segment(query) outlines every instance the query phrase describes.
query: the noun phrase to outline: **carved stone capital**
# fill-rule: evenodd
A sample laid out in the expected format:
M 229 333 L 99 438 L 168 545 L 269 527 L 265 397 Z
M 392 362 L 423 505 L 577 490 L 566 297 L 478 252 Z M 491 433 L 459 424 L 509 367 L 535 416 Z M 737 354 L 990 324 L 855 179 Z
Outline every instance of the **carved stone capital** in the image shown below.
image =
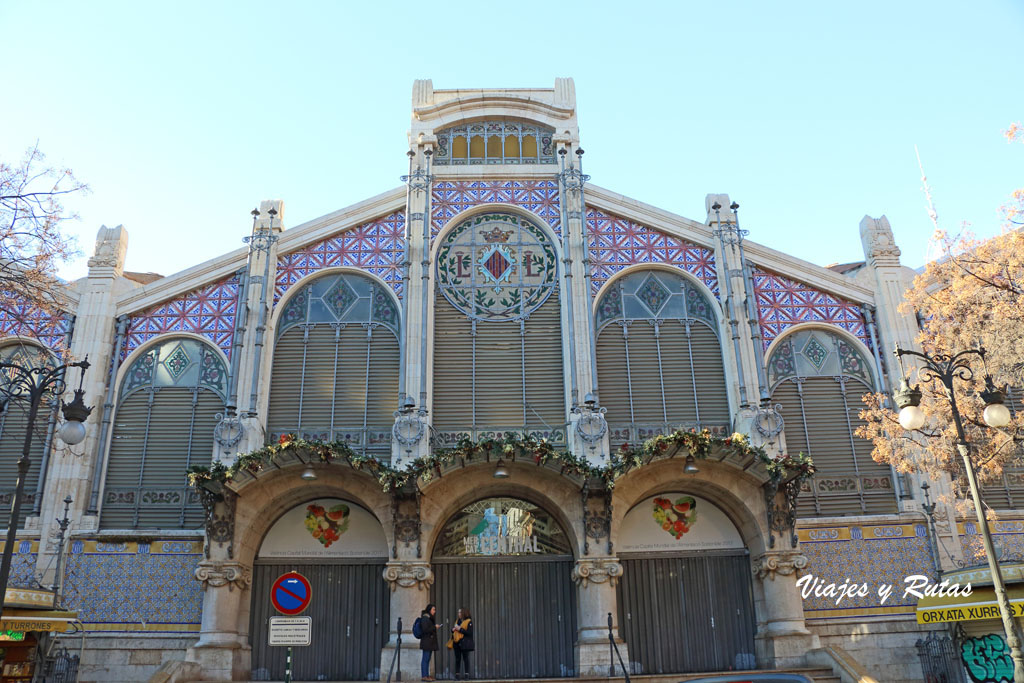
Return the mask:
M 572 571 L 572 578 L 574 582 L 585 588 L 591 583 L 596 584 L 608 583 L 614 587 L 623 572 L 623 567 L 616 557 L 597 557 L 593 558 L 583 558 L 577 561 Z
M 775 551 L 766 553 L 756 558 L 753 564 L 753 572 L 761 580 L 768 578 L 774 580 L 777 575 L 785 576 L 798 575 L 808 565 L 808 558 L 798 551 Z
M 202 583 L 205 590 L 211 587 L 217 588 L 227 586 L 230 592 L 236 585 L 240 590 L 250 587 L 252 583 L 252 574 L 250 568 L 237 562 L 223 562 L 207 560 L 203 560 L 197 567 L 194 574 L 196 579 Z
M 429 564 L 421 562 L 389 562 L 383 572 L 383 579 L 390 584 L 391 590 L 395 591 L 398 587 L 407 588 L 416 587 L 420 590 L 429 589 L 434 581 L 434 576 Z

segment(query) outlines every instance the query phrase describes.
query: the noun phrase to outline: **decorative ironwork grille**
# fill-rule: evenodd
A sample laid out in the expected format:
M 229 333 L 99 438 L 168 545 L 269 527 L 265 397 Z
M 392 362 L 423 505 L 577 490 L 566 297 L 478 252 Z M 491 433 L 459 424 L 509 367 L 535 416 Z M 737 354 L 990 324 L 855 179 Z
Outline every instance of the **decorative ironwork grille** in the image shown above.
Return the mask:
M 397 409 L 399 366 L 399 311 L 392 293 L 371 279 L 353 272 L 318 277 L 300 289 L 285 303 L 278 325 L 271 379 L 268 418 L 268 437 L 275 442 L 283 434 L 295 433 L 303 438 L 330 441 L 340 440 L 363 452 L 372 451 L 386 457 L 389 453 L 394 413 Z
M 487 120 L 451 127 L 437 132 L 438 146 L 434 163 L 440 165 L 515 164 L 555 164 L 555 156 L 552 141 L 554 130 L 540 125 L 506 120 Z
M 860 398 L 874 386 L 871 366 L 861 352 L 841 337 L 824 329 L 812 328 L 798 331 L 784 338 L 775 347 L 767 362 L 773 402 L 781 405 L 788 451 L 793 454 L 804 452 L 813 458 L 817 471 L 805 484 L 805 490 L 799 501 L 798 516 L 893 513 L 897 511 L 895 484 L 889 467 L 871 459 L 871 443 L 854 435 L 855 429 L 863 423 L 858 415 L 863 405 Z
M 210 463 L 213 453 L 213 434 L 218 414 L 224 411 L 228 373 L 220 355 L 206 343 L 191 338 L 172 338 L 150 348 L 133 362 L 123 378 L 108 458 L 101 516 L 101 528 L 197 528 L 203 524 L 203 510 L 196 491 L 187 485 L 184 473 L 190 465 Z
M 636 271 L 615 282 L 599 300 L 596 311 L 598 384 L 602 403 L 608 410 L 607 416 L 612 443 L 638 443 L 652 436 L 677 429 L 706 428 L 722 434 L 730 428 L 730 416 L 724 368 L 715 307 L 698 287 L 683 277 L 668 271 Z
M 940 636 L 936 633 L 931 633 L 926 639 L 919 639 L 916 643 L 923 674 L 923 680 L 929 683 L 968 683 L 961 660 L 958 643 L 948 635 Z

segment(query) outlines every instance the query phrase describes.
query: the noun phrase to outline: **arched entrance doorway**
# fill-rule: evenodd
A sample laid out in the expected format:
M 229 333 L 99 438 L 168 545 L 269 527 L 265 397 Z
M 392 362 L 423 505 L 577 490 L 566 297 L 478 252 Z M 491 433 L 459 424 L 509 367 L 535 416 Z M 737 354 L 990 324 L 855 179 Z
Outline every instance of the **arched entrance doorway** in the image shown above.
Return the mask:
M 293 648 L 293 679 L 298 680 L 375 680 L 379 678 L 380 652 L 387 640 L 390 606 L 387 585 L 382 579 L 387 553 L 387 543 L 381 525 L 374 515 L 352 502 L 334 498 L 324 498 L 307 502 L 288 511 L 277 520 L 265 536 L 254 564 L 251 614 L 252 680 L 283 680 L 285 668 L 285 647 L 267 647 L 269 617 L 279 616 L 270 601 L 270 587 L 279 576 L 292 570 L 308 578 L 312 588 L 311 605 L 303 614 L 312 617 L 312 646 Z
M 576 632 L 576 591 L 571 579 L 573 560 L 571 541 L 554 516 L 529 501 L 509 497 L 491 497 L 469 504 L 448 520 L 434 547 L 432 600 L 438 607 L 438 622 L 444 622 L 446 635 L 459 608 L 468 608 L 473 614 L 476 649 L 471 658 L 473 678 L 526 678 L 575 676 L 574 647 Z M 437 678 L 454 678 L 454 656 L 444 646 L 447 635 L 439 639 L 441 647 L 435 667 Z
M 667 491 L 638 502 L 624 517 L 620 531 L 618 549 L 624 573 L 618 586 L 619 628 L 628 645 L 634 673 L 659 674 L 755 669 L 754 639 L 755 629 L 750 559 L 739 532 L 722 510 L 707 500 L 686 493 Z

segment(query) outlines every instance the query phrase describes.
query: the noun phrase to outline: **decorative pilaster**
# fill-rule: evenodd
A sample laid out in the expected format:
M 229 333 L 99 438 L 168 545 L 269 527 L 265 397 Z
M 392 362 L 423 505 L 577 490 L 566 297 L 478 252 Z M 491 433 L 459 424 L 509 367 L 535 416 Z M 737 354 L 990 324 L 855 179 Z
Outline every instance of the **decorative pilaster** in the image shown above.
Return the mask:
M 252 575 L 251 568 L 238 562 L 223 562 L 207 560 L 203 560 L 197 567 L 194 574 L 196 579 L 201 582 L 205 591 L 211 588 L 218 588 L 226 586 L 230 592 L 236 587 L 240 589 L 245 589 L 250 587 L 252 583 Z
M 760 624 L 755 640 L 759 665 L 779 668 L 804 665 L 806 651 L 819 647 L 818 636 L 811 634 L 807 628 L 804 617 L 802 597 L 796 583 L 800 573 L 807 565 L 807 558 L 797 549 L 766 552 L 753 560 L 752 567 L 754 576 L 760 581 L 764 598 L 765 622 Z
M 388 563 L 383 573 L 384 580 L 389 583 L 392 593 L 401 587 L 406 589 L 415 588 L 420 591 L 429 590 L 434 581 L 434 576 L 430 566 L 427 562 L 395 561 Z
M 612 633 L 624 661 L 629 662 L 627 646 L 620 636 L 617 621 L 618 612 L 615 587 L 623 572 L 623 568 L 617 557 L 611 556 L 579 558 L 572 569 L 571 576 L 578 589 L 578 634 L 576 646 L 579 669 L 576 676 L 585 677 L 607 677 L 611 663 L 609 649 L 609 626 L 608 615 L 612 614 L 611 621 Z M 620 666 L 616 660 L 615 667 Z

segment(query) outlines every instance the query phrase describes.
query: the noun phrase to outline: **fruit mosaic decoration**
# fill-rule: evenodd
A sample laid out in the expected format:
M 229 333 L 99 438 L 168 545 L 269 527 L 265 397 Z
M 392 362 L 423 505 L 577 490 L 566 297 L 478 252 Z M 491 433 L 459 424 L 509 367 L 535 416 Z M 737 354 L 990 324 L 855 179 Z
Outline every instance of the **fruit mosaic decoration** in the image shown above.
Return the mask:
M 305 526 L 312 536 L 327 549 L 347 531 L 350 519 L 350 507 L 345 504 L 335 504 L 328 509 L 316 504 L 309 504 L 306 511 Z
M 679 540 L 684 534 L 688 532 L 696 520 L 696 502 L 694 498 L 689 496 L 684 496 L 676 499 L 674 503 L 669 498 L 655 498 L 653 505 L 653 517 L 660 524 L 661 528 Z

